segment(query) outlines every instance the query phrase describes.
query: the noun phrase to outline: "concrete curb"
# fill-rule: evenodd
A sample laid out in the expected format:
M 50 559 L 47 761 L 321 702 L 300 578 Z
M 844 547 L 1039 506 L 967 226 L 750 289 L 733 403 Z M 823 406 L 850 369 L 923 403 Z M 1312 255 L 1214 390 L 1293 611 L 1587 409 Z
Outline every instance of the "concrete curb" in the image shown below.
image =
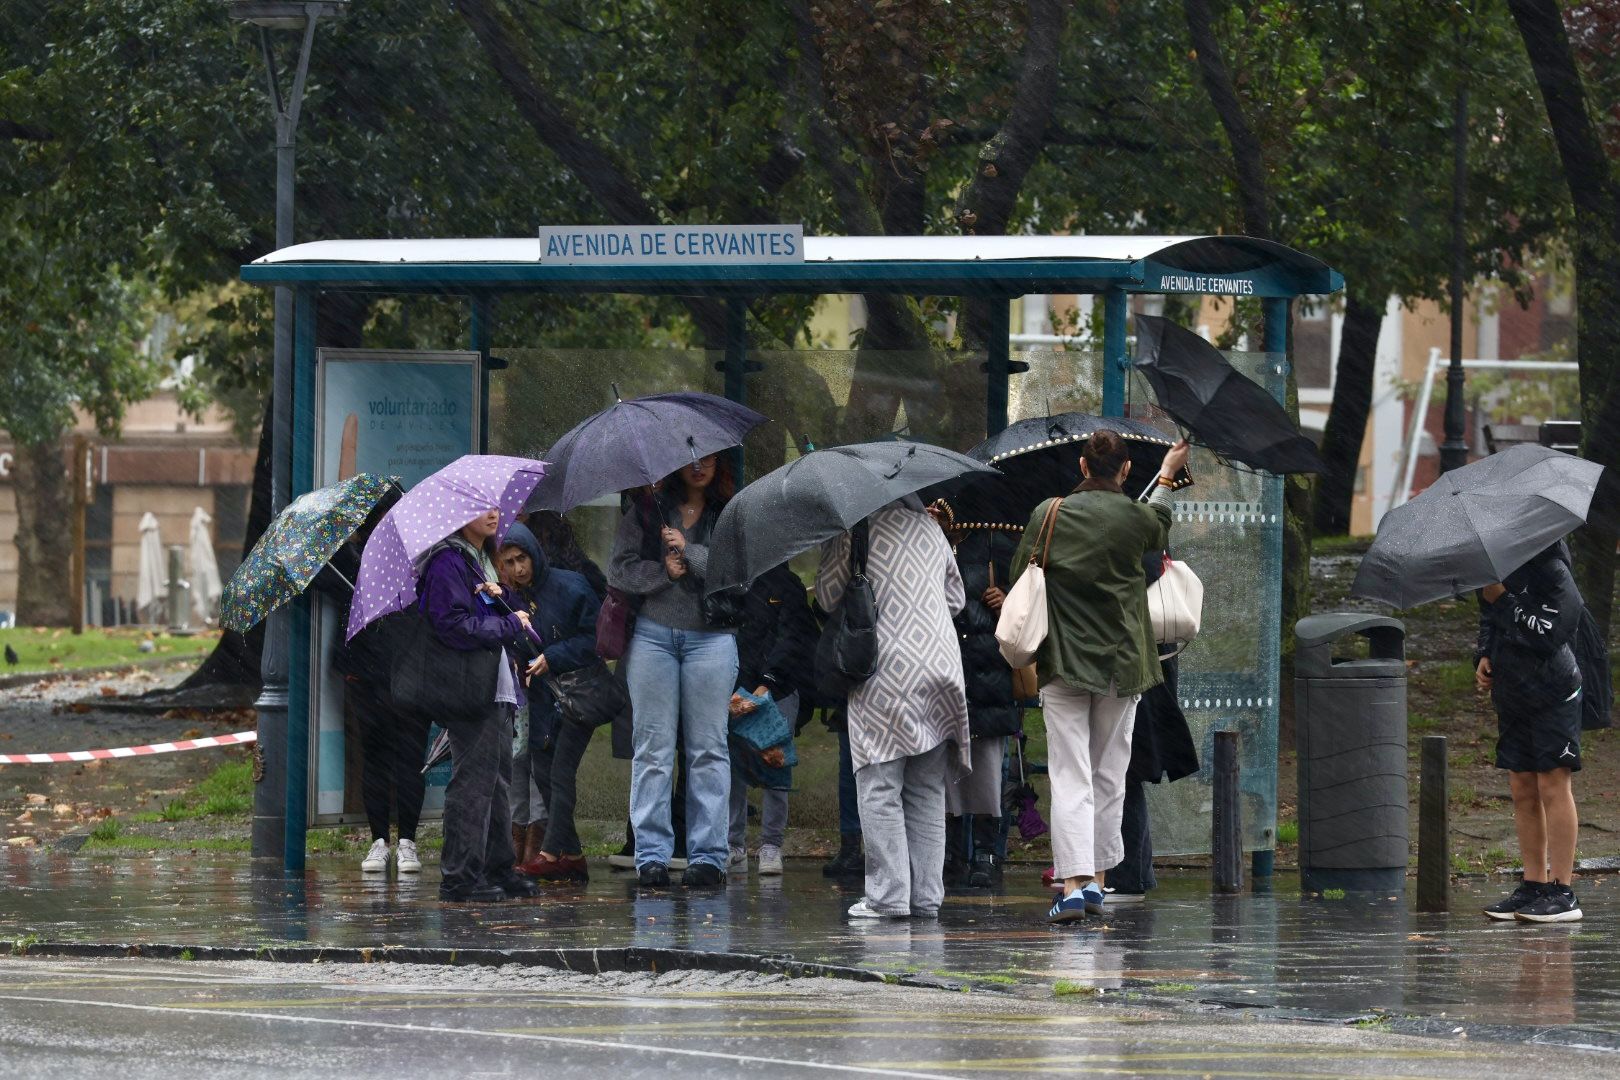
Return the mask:
M 392 963 L 412 965 L 493 967 L 515 965 L 589 974 L 636 972 L 658 974 L 681 970 L 727 973 L 742 972 L 800 978 L 819 977 L 866 983 L 882 983 L 938 989 L 960 989 L 959 983 L 925 976 L 883 972 L 849 966 L 799 961 L 787 956 L 640 947 L 557 949 L 509 949 L 394 946 L 342 947 L 300 945 L 232 946 L 190 945 L 174 943 L 121 943 L 22 940 L 0 941 L 0 957 L 131 958 L 207 961 L 262 961 L 292 964 L 339 963 Z

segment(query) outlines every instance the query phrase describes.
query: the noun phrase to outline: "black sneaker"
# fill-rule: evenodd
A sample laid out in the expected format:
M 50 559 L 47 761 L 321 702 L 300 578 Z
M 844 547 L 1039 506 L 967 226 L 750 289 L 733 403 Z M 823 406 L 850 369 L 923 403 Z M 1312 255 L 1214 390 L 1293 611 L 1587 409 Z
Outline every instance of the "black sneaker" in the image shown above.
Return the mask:
M 494 903 L 503 901 L 508 898 L 507 892 L 498 886 L 486 883 L 480 883 L 476 885 L 440 886 L 439 894 L 442 902 L 453 903 Z
M 1534 902 L 1540 895 L 1542 890 L 1546 887 L 1545 883 L 1523 880 L 1509 896 L 1498 902 L 1483 909 L 1488 918 L 1503 921 L 1513 921 L 1516 913 Z
M 968 879 L 969 886 L 973 888 L 988 888 L 992 886 L 1000 875 L 999 862 L 993 853 L 980 853 L 975 858 L 972 864 Z
M 860 834 L 846 834 L 841 836 L 840 849 L 833 859 L 822 866 L 822 873 L 824 877 L 839 879 L 864 876 L 865 864 Z
M 652 863 L 639 868 L 638 873 L 638 883 L 641 888 L 666 888 L 670 886 L 671 882 L 667 866 L 660 863 Z
M 1515 912 L 1514 917 L 1521 921 L 1541 923 L 1571 922 L 1581 920 L 1583 915 L 1571 886 L 1555 882 L 1542 887 L 1539 894 L 1531 903 Z
M 725 876 L 719 868 L 707 863 L 692 863 L 684 871 L 682 877 L 682 885 L 686 887 L 712 888 L 723 885 L 725 881 Z
M 533 880 L 519 873 L 511 872 L 497 880 L 493 883 L 503 891 L 506 896 L 512 898 L 532 898 L 540 895 L 541 889 Z

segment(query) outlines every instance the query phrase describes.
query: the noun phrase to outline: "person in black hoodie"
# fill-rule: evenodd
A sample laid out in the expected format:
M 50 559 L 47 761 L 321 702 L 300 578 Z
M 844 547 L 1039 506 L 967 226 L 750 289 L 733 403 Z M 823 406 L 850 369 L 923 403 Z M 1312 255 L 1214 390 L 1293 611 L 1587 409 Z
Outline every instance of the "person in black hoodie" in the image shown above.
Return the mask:
M 525 691 L 529 731 L 527 753 L 515 760 L 512 789 L 525 795 L 532 776 L 548 811 L 543 824 L 530 819 L 522 833 L 517 869 L 530 876 L 546 880 L 584 880 L 588 872 L 574 821 L 576 773 L 595 729 L 565 722 L 544 677 L 579 669 L 595 662 L 595 625 L 600 603 L 584 575 L 552 565 L 533 532 L 522 524 L 514 524 L 506 533 L 496 560 L 513 607 L 524 612 L 543 643 Z M 528 799 L 513 794 L 514 811 Z M 514 847 L 521 837 L 514 821 Z
M 739 659 L 738 688 L 758 697 L 769 695 L 792 728 L 801 707 L 800 689 L 812 670 L 817 633 L 803 581 L 784 563 L 757 579 L 746 594 L 743 620 L 737 639 Z M 782 849 L 788 817 L 788 791 L 765 788 L 761 805 L 761 842 L 758 855 L 760 876 L 774 876 L 783 874 Z M 737 767 L 734 754 L 730 808 L 729 863 L 733 868 L 746 865 L 747 793 L 750 781 Z M 731 712 L 733 719 L 752 711 L 755 705 L 739 694 L 732 697 Z
M 1484 909 L 1488 918 L 1534 922 L 1575 922 L 1583 916 L 1571 886 L 1577 840 L 1578 818 L 1573 792 L 1573 774 L 1581 768 L 1580 749 L 1582 676 L 1572 645 L 1585 605 L 1572 576 L 1568 549 L 1560 541 L 1508 576 L 1504 582 L 1480 589 L 1481 616 L 1476 657 L 1477 685 L 1490 691 L 1498 717 L 1497 767 L 1508 771 L 1524 877 L 1510 896 Z
M 970 776 L 946 785 L 946 880 L 964 881 L 975 888 L 989 887 L 999 875 L 1004 751 L 1007 737 L 1021 733 L 1023 706 L 1014 696 L 1012 671 L 1001 654 L 994 634 L 1011 575 L 1011 561 L 1023 533 L 1022 526 L 956 523 L 948 503 L 938 499 L 931 510 L 952 544 L 966 594 L 966 605 L 953 621 L 960 640 L 968 708 L 973 766 Z M 962 818 L 971 815 L 971 851 Z

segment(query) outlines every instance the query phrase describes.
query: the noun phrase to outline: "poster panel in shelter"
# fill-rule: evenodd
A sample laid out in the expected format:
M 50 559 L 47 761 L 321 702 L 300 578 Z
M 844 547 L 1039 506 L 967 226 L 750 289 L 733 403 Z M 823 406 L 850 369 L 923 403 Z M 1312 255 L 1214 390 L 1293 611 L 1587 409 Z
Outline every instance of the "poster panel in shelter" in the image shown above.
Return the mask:
M 362 472 L 399 476 L 406 489 L 459 457 L 478 451 L 480 432 L 480 366 L 477 352 L 445 352 L 326 349 L 319 351 L 316 384 L 316 454 L 313 485 L 320 487 Z M 312 723 L 313 824 L 330 824 L 364 820 L 360 781 L 363 747 L 359 715 L 346 704 L 345 679 L 332 668 L 333 651 L 342 643 L 343 609 L 332 597 L 312 592 L 312 684 L 316 713 Z M 450 767 L 443 763 L 428 773 L 424 813 L 441 810 Z

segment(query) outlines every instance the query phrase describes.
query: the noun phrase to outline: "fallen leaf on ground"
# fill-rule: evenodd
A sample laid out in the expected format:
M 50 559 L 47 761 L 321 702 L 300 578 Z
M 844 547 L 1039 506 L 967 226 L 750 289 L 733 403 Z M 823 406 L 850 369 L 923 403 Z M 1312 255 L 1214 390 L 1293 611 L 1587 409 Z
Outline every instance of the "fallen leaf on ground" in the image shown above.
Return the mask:
M 29 836 L 18 836 L 10 838 L 6 841 L 7 845 L 17 847 L 22 847 L 35 846 L 37 842 L 36 838 Z
M 70 709 L 75 713 L 82 714 L 88 713 L 92 711 L 92 706 L 86 703 L 80 702 L 73 702 Z
M 99 693 L 105 697 L 113 697 L 118 696 L 118 691 L 115 687 L 104 685 L 99 688 Z
M 52 808 L 56 817 L 69 817 L 74 816 L 76 812 L 73 806 L 67 803 L 58 803 Z
M 186 731 L 181 735 L 181 739 L 186 740 L 196 739 L 203 736 L 203 732 L 199 729 L 192 728 Z
M 41 805 L 46 804 L 49 800 L 45 794 L 35 793 L 28 793 L 25 797 L 27 803 L 31 805 Z

